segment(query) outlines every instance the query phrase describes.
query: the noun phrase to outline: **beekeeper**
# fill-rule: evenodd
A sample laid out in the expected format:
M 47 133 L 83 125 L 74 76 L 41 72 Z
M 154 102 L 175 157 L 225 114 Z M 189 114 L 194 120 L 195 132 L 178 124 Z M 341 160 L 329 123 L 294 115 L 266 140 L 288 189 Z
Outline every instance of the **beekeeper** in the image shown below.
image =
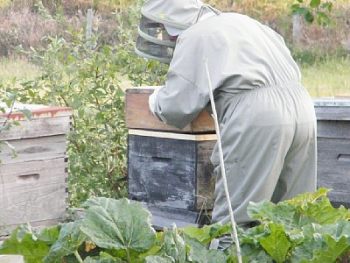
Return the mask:
M 160 119 L 167 124 L 182 128 L 191 122 L 210 103 L 208 83 L 204 60 L 207 60 L 212 83 L 221 131 L 223 151 L 232 207 L 237 224 L 246 224 L 252 221 L 247 214 L 247 207 L 250 201 L 257 202 L 264 200 L 276 202 L 291 198 L 298 194 L 316 190 L 316 157 L 315 114 L 312 101 L 301 83 L 301 74 L 282 37 L 270 28 L 247 16 L 236 13 L 222 13 L 198 0 L 147 0 L 143 7 L 140 34 L 145 36 L 143 43 L 138 43 L 139 54 L 165 61 L 171 61 L 165 85 L 150 97 L 150 109 Z M 215 202 L 212 216 L 213 222 L 229 223 L 229 214 L 220 169 L 218 147 L 215 146 L 211 159 L 216 173 Z

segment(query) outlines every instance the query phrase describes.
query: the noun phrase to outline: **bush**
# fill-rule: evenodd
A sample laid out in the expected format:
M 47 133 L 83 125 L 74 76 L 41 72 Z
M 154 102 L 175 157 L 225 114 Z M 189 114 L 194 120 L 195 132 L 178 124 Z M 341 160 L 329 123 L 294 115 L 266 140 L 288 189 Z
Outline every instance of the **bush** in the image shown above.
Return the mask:
M 42 67 L 43 75 L 33 81 L 22 83 L 17 88 L 17 97 L 21 102 L 30 103 L 67 106 L 73 108 L 72 131 L 69 136 L 68 154 L 69 160 L 69 187 L 72 206 L 76 205 L 90 196 L 110 196 L 119 197 L 124 195 L 126 134 L 124 120 L 124 94 L 120 86 L 120 78 L 115 61 L 112 48 L 107 46 L 103 47 L 99 50 L 90 49 L 88 45 L 82 44 L 82 40 L 78 34 L 73 42 L 67 42 L 63 39 L 51 38 L 48 48 L 44 51 L 37 51 L 33 54 Z M 10 87 L 5 87 L 10 91 Z
M 147 61 L 136 56 L 133 50 L 135 33 L 138 16 L 138 9 L 136 8 L 117 14 L 117 19 L 120 23 L 117 46 L 101 45 L 96 37 L 86 41 L 83 31 L 70 33 L 69 40 L 57 37 L 47 37 L 47 49 L 32 50 L 26 54 L 42 69 L 42 75 L 29 82 L 0 83 L 0 88 L 5 91 L 15 93 L 17 98 L 20 102 L 27 103 L 67 106 L 73 108 L 72 131 L 69 136 L 68 152 L 69 164 L 69 189 L 71 205 L 76 206 L 91 196 L 121 197 L 126 195 L 126 129 L 124 119 L 124 91 L 120 81 L 125 79 L 124 75 L 128 76 L 135 85 L 149 85 L 162 83 L 167 67 L 151 61 Z

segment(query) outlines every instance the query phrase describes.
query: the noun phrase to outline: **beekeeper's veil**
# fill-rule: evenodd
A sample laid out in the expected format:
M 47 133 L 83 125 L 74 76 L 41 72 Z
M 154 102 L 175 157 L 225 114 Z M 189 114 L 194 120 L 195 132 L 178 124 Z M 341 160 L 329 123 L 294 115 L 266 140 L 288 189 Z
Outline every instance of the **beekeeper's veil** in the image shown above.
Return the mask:
M 138 29 L 139 36 L 136 45 L 136 51 L 139 56 L 158 60 L 165 63 L 169 63 L 171 60 L 176 42 L 176 36 L 181 32 L 197 22 L 201 15 L 207 12 L 218 12 L 218 11 L 198 0 L 147 0 L 140 11 L 142 15 L 140 25 Z

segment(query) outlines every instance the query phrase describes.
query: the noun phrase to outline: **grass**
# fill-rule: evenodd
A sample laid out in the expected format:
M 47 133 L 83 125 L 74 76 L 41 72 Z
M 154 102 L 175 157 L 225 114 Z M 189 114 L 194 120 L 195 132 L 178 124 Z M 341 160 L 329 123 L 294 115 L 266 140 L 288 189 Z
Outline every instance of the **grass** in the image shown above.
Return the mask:
M 10 80 L 14 78 L 26 80 L 29 80 L 34 78 L 39 75 L 40 75 L 40 69 L 26 60 L 22 59 L 8 59 L 0 58 L 0 82 L 3 81 Z
M 326 60 L 321 61 L 314 64 L 307 64 L 301 65 L 301 69 L 303 77 L 303 83 L 313 97 L 344 97 L 350 97 L 350 57 L 343 57 L 341 58 L 331 57 Z
M 11 0 L 0 0 L 0 8 L 2 8 L 8 6 L 11 2 Z
M 303 77 L 303 83 L 313 97 L 335 97 L 350 96 L 350 57 L 330 57 L 327 59 L 312 63 L 302 64 L 301 69 Z M 40 75 L 40 69 L 27 61 L 22 59 L 0 59 L 0 82 L 12 79 L 14 78 L 28 80 Z M 122 86 L 130 86 L 130 84 L 126 79 Z

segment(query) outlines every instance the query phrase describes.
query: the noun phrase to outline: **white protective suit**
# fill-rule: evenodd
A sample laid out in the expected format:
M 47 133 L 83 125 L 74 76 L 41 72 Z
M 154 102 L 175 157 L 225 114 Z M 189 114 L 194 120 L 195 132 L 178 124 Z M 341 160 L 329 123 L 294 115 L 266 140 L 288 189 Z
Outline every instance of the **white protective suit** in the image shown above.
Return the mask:
M 313 104 L 307 92 L 302 86 L 300 72 L 281 36 L 268 27 L 247 16 L 235 13 L 221 13 L 197 23 L 204 3 L 194 0 L 149 0 L 143 7 L 143 15 L 158 22 L 186 30 L 179 36 L 164 88 L 160 89 L 154 101 L 154 113 L 167 124 L 182 128 L 194 119 L 209 103 L 209 95 L 208 80 L 205 71 L 204 59 L 208 59 L 221 133 L 230 196 L 237 224 L 251 223 L 246 211 L 250 201 L 258 202 L 264 200 L 280 201 L 304 192 L 316 190 L 316 157 L 315 114 Z M 211 159 L 215 167 L 215 173 L 217 177 L 213 215 L 213 222 L 229 222 L 229 214 L 224 192 L 223 181 L 220 171 L 218 151 L 216 146 Z

